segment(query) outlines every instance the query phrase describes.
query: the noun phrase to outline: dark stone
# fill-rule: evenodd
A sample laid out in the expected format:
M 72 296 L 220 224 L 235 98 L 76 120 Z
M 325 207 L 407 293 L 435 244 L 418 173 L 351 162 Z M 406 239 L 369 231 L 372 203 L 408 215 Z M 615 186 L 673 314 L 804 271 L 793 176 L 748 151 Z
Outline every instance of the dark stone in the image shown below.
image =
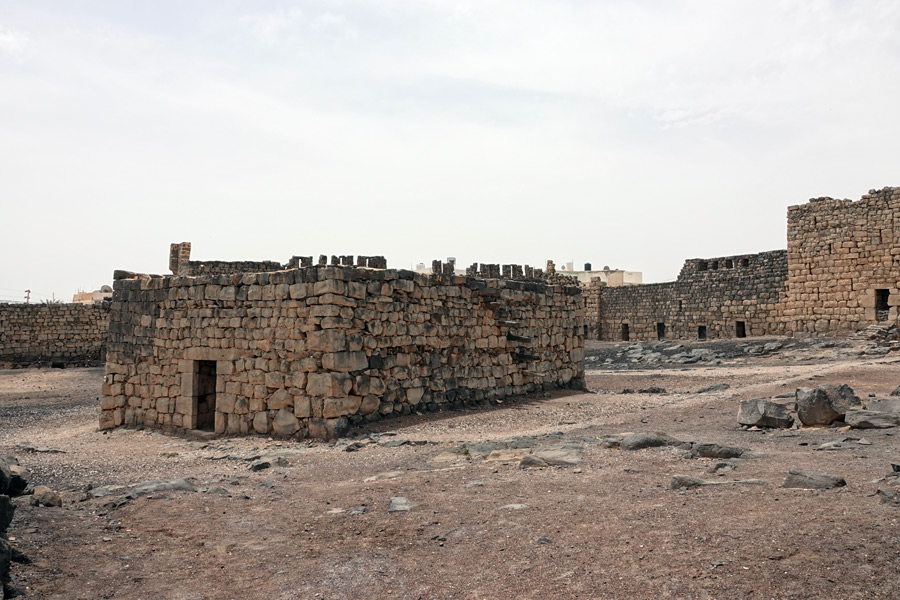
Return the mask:
M 0 537 L 4 536 L 13 518 L 15 510 L 15 506 L 11 501 L 10 497 L 6 495 L 0 495 Z
M 733 446 L 725 446 L 717 444 L 708 443 L 695 445 L 692 449 L 692 456 L 695 457 L 707 458 L 726 459 L 738 458 L 743 454 L 744 449 Z
M 847 425 L 856 428 L 888 428 L 900 426 L 900 415 L 859 409 L 849 409 L 845 415 L 844 419 Z
M 846 486 L 846 481 L 842 477 L 824 471 L 791 469 L 788 473 L 782 486 L 784 488 L 819 489 L 830 489 L 838 487 Z
M 900 396 L 900 386 L 899 386 L 893 390 L 890 394 L 890 396 Z
M 676 490 L 683 488 L 693 488 L 707 485 L 707 482 L 701 479 L 695 477 L 683 475 L 674 475 L 670 482 L 670 489 Z
M 862 403 L 849 386 L 822 385 L 815 388 L 799 388 L 796 393 L 798 409 L 798 417 L 804 425 L 829 425 L 835 421 L 843 418 L 849 408 L 861 407 Z
M 740 402 L 737 419 L 738 423 L 742 425 L 762 427 L 783 428 L 790 428 L 793 424 L 793 418 L 789 413 L 785 405 L 773 402 L 763 399 L 753 399 Z
M 650 386 L 650 387 L 638 390 L 638 393 L 647 394 L 662 394 L 667 392 L 664 388 L 657 386 Z
M 719 383 L 707 386 L 698 390 L 697 393 L 709 393 L 721 391 L 724 391 L 730 388 L 730 385 L 726 383 Z
M 652 433 L 636 433 L 625 436 L 621 441 L 619 445 L 622 450 L 637 450 L 646 448 L 668 446 L 674 446 L 681 445 L 682 442 L 663 433 L 658 432 Z

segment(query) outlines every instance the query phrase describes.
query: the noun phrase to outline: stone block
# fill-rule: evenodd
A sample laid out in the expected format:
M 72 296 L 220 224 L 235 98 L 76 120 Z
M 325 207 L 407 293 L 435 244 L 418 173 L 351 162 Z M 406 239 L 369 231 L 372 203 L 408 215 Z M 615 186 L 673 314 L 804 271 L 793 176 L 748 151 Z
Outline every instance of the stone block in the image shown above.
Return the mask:
M 286 390 L 282 388 L 273 393 L 267 400 L 267 410 L 277 410 L 288 407 L 293 407 L 293 395 Z
M 360 371 L 368 368 L 368 359 L 364 351 L 348 352 L 339 352 L 323 354 L 322 359 L 323 368 L 332 371 L 349 372 L 356 371 Z
M 311 351 L 331 352 L 330 353 L 343 351 L 347 349 L 347 337 L 345 332 L 340 329 L 325 329 L 327 330 L 314 331 L 310 332 L 307 337 L 307 348 Z
M 308 395 L 318 397 L 340 397 L 348 395 L 352 389 L 354 379 L 349 375 L 342 373 L 312 373 L 308 376 L 306 390 Z
M 323 406 L 323 417 L 327 419 L 340 417 L 342 416 L 356 414 L 361 406 L 362 398 L 358 396 L 347 396 L 342 398 L 325 398 Z

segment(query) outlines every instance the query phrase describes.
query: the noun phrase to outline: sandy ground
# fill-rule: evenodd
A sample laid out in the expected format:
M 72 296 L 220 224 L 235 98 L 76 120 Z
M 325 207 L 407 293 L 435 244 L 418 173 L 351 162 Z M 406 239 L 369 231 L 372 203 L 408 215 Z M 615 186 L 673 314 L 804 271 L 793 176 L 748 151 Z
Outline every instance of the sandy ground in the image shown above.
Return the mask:
M 900 598 L 900 507 L 879 502 L 877 481 L 900 461 L 897 429 L 849 431 L 834 428 L 746 431 L 734 419 L 740 399 L 776 396 L 808 384 L 849 383 L 860 397 L 888 395 L 900 382 L 896 356 L 850 357 L 818 348 L 804 355 L 778 354 L 658 369 L 594 359 L 587 380 L 591 392 L 539 394 L 485 409 L 424 415 L 380 422 L 340 443 L 280 442 L 258 437 L 198 440 L 133 430 L 97 431 L 100 369 L 0 371 L 0 453 L 14 455 L 32 471 L 32 481 L 64 492 L 62 508 L 35 507 L 21 497 L 9 535 L 33 563 L 13 566 L 13 585 L 28 598 L 78 599 L 507 598 L 755 598 Z M 737 445 L 749 450 L 733 469 L 708 472 L 717 459 L 690 459 L 684 450 L 668 447 L 628 452 L 603 446 L 606 435 L 657 430 L 682 440 Z M 823 492 L 780 488 L 789 468 L 822 469 L 845 477 L 848 486 Z M 546 446 L 577 453 L 580 465 L 519 469 L 518 457 Z M 144 481 L 188 478 L 197 491 L 159 491 L 128 500 L 129 487 Z M 674 473 L 721 481 L 757 479 L 763 482 L 669 490 Z M 588 356 L 615 356 L 623 346 L 592 344 Z M 621 394 L 623 388 L 641 389 L 653 385 L 667 389 L 665 394 Z M 413 506 L 407 511 L 387 512 L 392 498 L 405 497 Z M 817 451 L 817 445 L 847 439 L 845 451 Z M 696 393 L 712 383 L 729 383 L 727 391 Z M 88 489 L 106 488 L 109 494 L 95 499 Z M 270 468 L 250 470 L 262 459 Z

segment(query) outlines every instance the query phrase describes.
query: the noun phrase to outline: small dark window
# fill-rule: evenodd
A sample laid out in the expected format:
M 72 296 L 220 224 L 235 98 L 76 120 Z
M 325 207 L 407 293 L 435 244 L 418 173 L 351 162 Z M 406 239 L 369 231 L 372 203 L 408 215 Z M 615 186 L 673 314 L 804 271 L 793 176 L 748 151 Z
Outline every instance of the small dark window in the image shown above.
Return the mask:
M 628 341 L 630 340 L 630 336 L 629 325 L 624 323 L 621 326 L 621 337 L 622 341 Z
M 657 334 L 658 340 L 662 340 L 665 339 L 666 327 L 667 326 L 663 323 L 657 323 Z
M 746 337 L 746 327 L 745 322 L 741 321 L 736 321 L 736 337 L 741 338 Z
M 701 261 L 697 263 L 697 271 L 707 271 L 708 269 L 708 263 L 705 261 Z
M 679 311 L 683 311 L 684 307 L 684 300 L 680 299 L 679 302 L 678 309 Z
M 750 263 L 750 259 L 748 258 L 743 258 L 745 259 L 741 259 L 740 264 L 741 267 L 749 267 Z
M 707 327 L 704 325 L 700 325 L 702 326 L 698 326 L 698 339 L 701 340 L 706 340 L 707 338 Z
M 890 304 L 889 303 L 890 293 L 888 289 L 875 289 L 875 295 L 876 303 L 875 301 L 876 319 L 878 321 L 887 321 L 889 317 Z
M 713 261 L 711 264 L 711 270 L 717 270 L 719 266 L 719 262 L 717 261 Z
M 729 269 L 733 268 L 734 265 L 733 260 L 729 260 L 731 259 L 727 260 L 724 263 L 725 268 Z

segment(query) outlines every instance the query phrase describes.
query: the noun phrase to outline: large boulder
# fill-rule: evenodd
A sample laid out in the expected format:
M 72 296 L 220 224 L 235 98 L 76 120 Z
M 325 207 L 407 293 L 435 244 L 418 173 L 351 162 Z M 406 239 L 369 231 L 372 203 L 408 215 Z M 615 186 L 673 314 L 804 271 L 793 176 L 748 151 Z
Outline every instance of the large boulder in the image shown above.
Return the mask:
M 786 405 L 762 399 L 753 399 L 740 402 L 737 419 L 739 424 L 749 426 L 779 428 L 790 428 L 794 423 Z
M 862 403 L 849 386 L 822 385 L 815 388 L 799 388 L 796 392 L 796 396 L 798 411 L 798 417 L 804 425 L 828 425 L 843 418 L 848 409 L 861 407 Z
M 847 425 L 856 428 L 888 428 L 900 426 L 900 414 L 893 414 L 889 413 L 858 409 L 849 409 L 845 415 L 844 419 Z

